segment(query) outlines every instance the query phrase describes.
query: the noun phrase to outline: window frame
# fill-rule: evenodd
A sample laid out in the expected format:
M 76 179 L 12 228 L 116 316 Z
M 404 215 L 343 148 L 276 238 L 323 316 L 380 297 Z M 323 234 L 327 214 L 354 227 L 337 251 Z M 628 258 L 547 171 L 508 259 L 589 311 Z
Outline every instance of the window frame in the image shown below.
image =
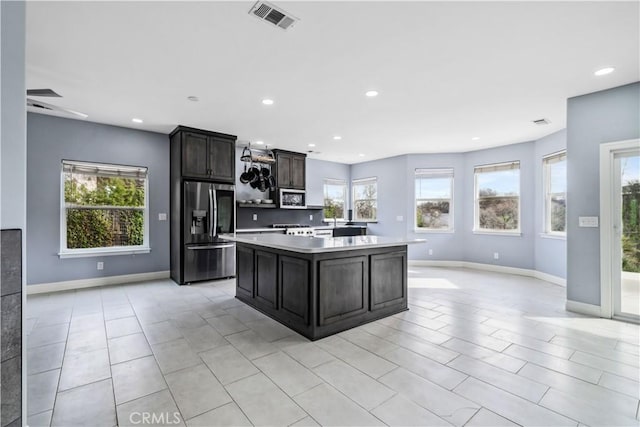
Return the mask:
M 60 164 L 60 189 L 59 193 L 60 201 L 60 248 L 58 253 L 59 259 L 72 258 L 102 256 L 128 255 L 149 253 L 151 250 L 149 240 L 149 172 L 147 167 L 95 162 L 67 160 L 63 159 Z M 147 171 L 144 180 L 144 196 L 143 221 L 143 244 L 141 245 L 88 248 L 73 248 L 69 249 L 67 246 L 67 221 L 65 195 L 65 164 L 88 166 L 93 166 L 97 168 L 130 169 L 143 169 Z
M 351 189 L 352 199 L 353 221 L 356 222 L 374 223 L 378 221 L 378 206 L 377 202 L 378 192 L 377 177 L 370 177 L 366 178 L 355 179 L 351 181 L 352 191 Z M 359 201 L 368 201 L 366 200 L 374 201 L 375 211 L 376 213 L 375 218 L 369 219 L 359 219 L 357 215 L 356 203 Z M 364 185 L 368 183 L 372 183 L 375 184 L 376 192 L 376 199 L 356 199 L 356 185 Z
M 339 218 L 336 218 L 336 221 L 346 221 L 347 208 L 348 204 L 348 189 L 347 180 L 331 178 L 323 178 L 323 205 L 326 198 L 327 198 L 326 189 L 326 185 L 339 185 L 343 186 L 343 217 Z M 323 207 L 323 222 L 333 222 L 333 218 L 324 218 L 324 204 Z
M 551 238 L 566 239 L 567 220 L 566 211 L 565 212 L 565 231 L 561 232 L 551 230 L 551 222 L 550 207 L 551 209 L 550 197 L 556 194 L 562 194 L 560 193 L 551 193 L 551 178 L 550 180 L 551 165 L 556 162 L 567 161 L 567 151 L 565 149 L 543 156 L 542 160 L 543 198 L 543 211 L 542 236 Z M 564 193 L 566 204 L 566 189 Z M 558 160 L 552 163 L 550 161 L 558 159 Z M 565 176 L 565 186 L 566 184 L 566 174 Z
M 417 233 L 455 233 L 454 216 L 454 167 L 450 168 L 416 168 L 414 172 L 414 232 Z M 448 228 L 444 229 L 445 228 L 436 229 L 434 228 L 418 227 L 416 214 L 418 205 L 418 201 L 435 201 L 433 200 L 444 201 L 449 200 L 449 217 L 450 219 Z M 450 199 L 418 199 L 416 196 L 416 188 L 417 182 L 420 176 L 427 178 L 436 178 L 437 175 L 447 175 L 450 180 Z
M 500 235 L 507 236 L 522 236 L 521 227 L 521 192 L 521 164 L 520 160 L 511 161 L 479 165 L 474 167 L 474 216 L 473 233 L 476 234 Z M 504 170 L 517 169 L 518 171 L 518 185 L 517 206 L 518 210 L 517 229 L 507 230 L 480 228 L 480 202 L 478 180 L 480 174 L 484 172 L 490 172 L 487 170 L 493 168 L 504 168 Z M 504 196 L 504 198 L 509 197 L 517 197 L 515 196 Z M 516 165 L 518 167 L 512 167 Z

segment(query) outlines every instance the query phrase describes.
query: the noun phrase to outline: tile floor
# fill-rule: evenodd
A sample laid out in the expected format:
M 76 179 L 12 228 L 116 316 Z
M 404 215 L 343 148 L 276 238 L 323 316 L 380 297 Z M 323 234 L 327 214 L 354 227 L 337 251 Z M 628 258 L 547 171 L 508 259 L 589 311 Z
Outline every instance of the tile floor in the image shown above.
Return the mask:
M 312 343 L 234 299 L 234 281 L 221 281 L 180 288 L 168 280 L 32 296 L 28 297 L 28 422 L 30 426 L 227 425 L 309 426 L 314 425 L 367 426 L 371 425 L 482 426 L 531 425 L 638 425 L 640 329 L 638 325 L 581 316 L 564 311 L 565 288 L 530 278 L 462 269 L 410 268 L 409 311 Z

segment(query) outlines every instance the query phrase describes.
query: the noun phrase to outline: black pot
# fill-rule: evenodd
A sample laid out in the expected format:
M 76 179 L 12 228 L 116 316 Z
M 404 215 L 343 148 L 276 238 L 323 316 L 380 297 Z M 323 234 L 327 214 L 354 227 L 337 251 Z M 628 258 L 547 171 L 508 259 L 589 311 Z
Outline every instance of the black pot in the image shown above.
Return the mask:
M 265 168 L 267 167 L 262 167 L 261 170 L 261 174 L 266 178 L 270 176 L 270 169 Z
M 247 171 L 247 167 L 246 163 L 244 167 L 244 171 L 240 176 L 240 182 L 244 184 L 245 184 L 249 183 L 252 177 L 251 174 Z

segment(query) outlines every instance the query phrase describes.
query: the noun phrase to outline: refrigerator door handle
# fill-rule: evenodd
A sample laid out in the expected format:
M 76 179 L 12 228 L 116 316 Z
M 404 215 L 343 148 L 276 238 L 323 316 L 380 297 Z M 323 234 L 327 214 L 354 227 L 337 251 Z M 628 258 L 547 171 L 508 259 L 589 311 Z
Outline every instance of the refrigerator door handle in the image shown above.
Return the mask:
M 215 220 L 215 214 L 213 204 L 212 190 L 210 186 L 208 190 L 209 204 L 209 228 L 208 233 L 211 238 L 213 238 L 213 232 Z
M 217 192 L 215 188 L 215 187 L 211 190 L 212 194 L 211 196 L 213 203 L 213 217 L 214 219 L 212 233 L 211 235 L 212 239 L 215 235 L 219 234 L 217 232 L 218 213 L 217 200 Z

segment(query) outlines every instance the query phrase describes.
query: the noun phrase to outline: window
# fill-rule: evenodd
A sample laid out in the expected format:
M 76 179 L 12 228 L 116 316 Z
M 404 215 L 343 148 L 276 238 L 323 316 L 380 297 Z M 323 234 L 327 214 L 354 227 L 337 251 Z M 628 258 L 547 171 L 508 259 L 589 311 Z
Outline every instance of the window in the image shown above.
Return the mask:
M 453 184 L 453 169 L 416 169 L 415 174 L 415 203 L 416 209 L 415 226 L 416 230 L 427 231 L 449 231 L 453 230 L 453 211 L 452 206 Z
M 367 178 L 352 181 L 353 191 L 353 205 L 355 213 L 354 218 L 355 221 L 377 221 L 377 178 Z
M 94 254 L 129 253 L 148 252 L 148 194 L 147 168 L 117 165 L 68 161 L 64 160 L 62 164 L 61 225 L 61 247 L 60 256 L 89 256 Z
M 330 219 L 335 218 L 345 220 L 346 193 L 346 182 L 342 180 L 330 179 L 324 179 L 324 219 Z
M 520 233 L 520 165 L 519 161 L 474 167 L 475 183 L 475 224 L 474 231 L 483 232 L 503 232 Z
M 549 234 L 566 235 L 566 152 L 562 152 L 552 154 L 543 158 L 543 169 L 545 196 L 544 202 L 545 206 L 545 214 L 544 233 Z

